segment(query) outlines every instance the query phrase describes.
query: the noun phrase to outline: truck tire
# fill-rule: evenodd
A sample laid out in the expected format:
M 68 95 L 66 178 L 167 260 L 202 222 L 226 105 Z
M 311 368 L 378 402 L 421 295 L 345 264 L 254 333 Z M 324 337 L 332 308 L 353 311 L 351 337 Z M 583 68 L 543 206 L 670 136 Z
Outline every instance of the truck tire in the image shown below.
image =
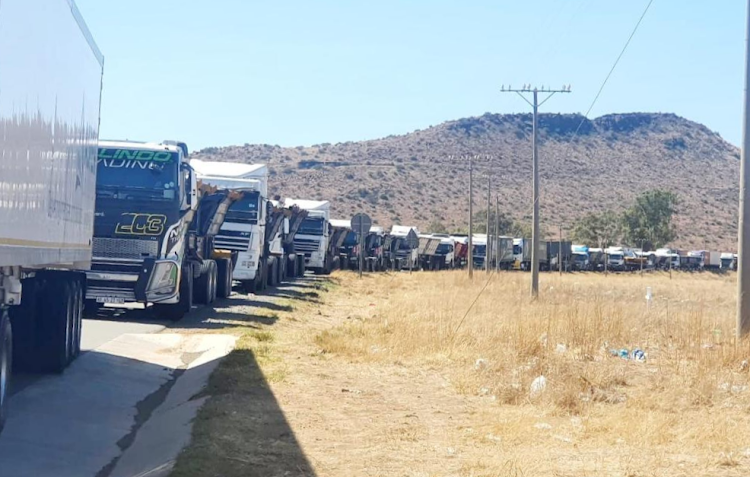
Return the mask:
M 298 261 L 297 266 L 297 277 L 303 277 L 305 276 L 306 266 L 305 259 L 304 255 L 299 255 L 297 258 Z
M 267 261 L 263 261 L 263 273 L 261 274 L 260 287 L 258 287 L 259 291 L 264 291 L 268 289 L 269 283 L 269 265 Z
M 73 282 L 73 291 L 74 297 L 71 342 L 71 362 L 79 356 L 81 351 L 82 325 L 84 302 L 83 284 L 79 281 Z
M 87 318 L 95 318 L 103 306 L 104 305 L 93 300 L 88 299 L 84 301 L 83 316 Z
M 221 259 L 217 261 L 217 297 L 223 299 L 227 298 L 231 295 L 232 287 L 232 265 L 231 260 L 225 259 Z
M 10 384 L 12 372 L 13 346 L 13 341 L 11 324 L 8 315 L 5 311 L 0 311 L 0 433 L 3 430 L 7 416 L 8 400 L 10 392 Z
M 193 277 L 192 266 L 188 265 L 183 269 L 181 278 L 179 294 L 180 295 L 179 302 L 174 304 L 155 304 L 154 308 L 158 316 L 164 319 L 175 322 L 181 320 L 192 309 L 193 299 Z
M 58 277 L 54 277 L 47 280 L 38 296 L 39 303 L 45 305 L 38 307 L 38 348 L 39 366 L 42 371 L 61 374 L 73 358 L 72 346 L 72 339 L 75 302 L 76 298 L 73 284 L 68 281 Z
M 199 304 L 208 305 L 212 303 L 214 296 L 214 292 L 215 288 L 217 271 L 216 264 L 213 260 L 206 260 L 204 266 L 204 271 L 195 282 L 194 289 L 195 302 Z
M 257 280 L 246 280 L 241 282 L 241 285 L 244 292 L 248 294 L 254 294 L 256 290 L 256 286 Z

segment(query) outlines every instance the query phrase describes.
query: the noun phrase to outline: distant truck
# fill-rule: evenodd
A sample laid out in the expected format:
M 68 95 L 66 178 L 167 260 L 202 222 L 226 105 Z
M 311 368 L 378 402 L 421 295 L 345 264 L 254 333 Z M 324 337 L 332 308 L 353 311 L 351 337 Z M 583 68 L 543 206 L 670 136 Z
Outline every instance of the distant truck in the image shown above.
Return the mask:
M 527 271 L 531 270 L 531 263 L 532 259 L 531 255 L 532 245 L 532 240 L 524 238 L 516 238 L 513 242 L 513 269 Z M 546 270 L 549 268 L 548 255 L 548 243 L 545 241 L 539 241 L 539 266 L 540 270 Z
M 547 258 L 550 270 L 560 271 L 561 266 L 564 271 L 570 270 L 570 263 L 572 259 L 572 242 L 568 241 L 549 241 L 547 249 Z
M 605 256 L 607 263 L 607 269 L 610 271 L 626 271 L 625 250 L 621 247 L 610 247 L 604 250 Z
M 592 269 L 589 257 L 589 247 L 584 245 L 577 245 L 573 244 L 571 250 L 572 250 L 571 261 L 571 269 L 574 271 L 588 271 L 592 270 Z
M 4 226 L 0 230 L 0 431 L 6 422 L 13 365 L 60 373 L 80 354 L 83 299 L 87 285 L 85 273 L 91 262 L 91 241 L 94 217 L 97 150 L 103 59 L 73 0 L 2 0 L 0 11 L 0 122 L 2 128 L 0 170 L 0 223 Z M 49 402 L 50 409 L 54 412 L 56 402 Z
M 737 254 L 729 253 L 721 253 L 720 257 L 721 263 L 721 270 L 736 270 L 737 266 Z
M 330 222 L 330 202 L 287 198 L 283 201 L 285 206 L 297 206 L 309 213 L 300 226 L 294 239 L 294 245 L 296 250 L 305 256 L 306 268 L 317 274 L 326 275 L 330 274 L 338 260 L 333 257 L 336 253 L 330 239 L 333 231 Z

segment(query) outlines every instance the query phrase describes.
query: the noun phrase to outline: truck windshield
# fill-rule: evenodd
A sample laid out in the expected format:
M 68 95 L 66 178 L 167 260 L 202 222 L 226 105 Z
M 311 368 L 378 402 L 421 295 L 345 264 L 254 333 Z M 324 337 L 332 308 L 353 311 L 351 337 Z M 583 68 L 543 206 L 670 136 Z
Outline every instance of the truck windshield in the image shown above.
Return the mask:
M 244 224 L 249 224 L 253 225 L 258 223 L 258 215 L 260 192 L 245 192 L 243 198 L 233 203 L 230 208 L 226 216 L 225 222 Z
M 445 243 L 447 244 L 439 244 L 436 250 L 436 253 L 442 255 L 446 255 L 452 252 L 452 246 L 453 245 Z
M 580 254 L 573 254 L 573 260 L 577 262 L 585 262 L 587 259 L 586 255 Z
M 343 245 L 346 246 L 355 246 L 359 243 L 359 239 L 357 234 L 353 231 L 349 231 L 344 241 Z
M 621 254 L 609 254 L 610 260 L 619 261 L 619 260 L 623 260 L 623 255 Z
M 307 217 L 302 223 L 298 231 L 298 234 L 303 235 L 324 235 L 324 227 L 325 223 L 323 218 L 314 218 Z
M 169 151 L 134 150 L 113 148 L 100 148 L 97 164 L 97 198 L 103 198 L 128 199 L 132 200 L 146 198 L 151 199 L 174 200 L 178 195 L 177 191 L 179 187 L 178 175 L 179 159 L 178 153 Z

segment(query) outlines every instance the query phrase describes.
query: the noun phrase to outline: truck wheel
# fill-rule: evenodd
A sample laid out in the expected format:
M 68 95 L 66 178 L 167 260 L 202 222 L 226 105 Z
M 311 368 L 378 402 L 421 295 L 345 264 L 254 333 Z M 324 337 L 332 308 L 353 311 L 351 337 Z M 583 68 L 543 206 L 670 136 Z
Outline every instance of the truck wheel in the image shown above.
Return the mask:
M 45 372 L 62 373 L 72 358 L 72 338 L 75 301 L 74 285 L 64 280 L 54 278 L 47 281 L 39 296 L 40 304 L 44 304 L 46 308 L 40 307 L 39 318 L 39 338 L 38 352 L 40 368 Z
M 217 260 L 217 296 L 222 299 L 227 298 L 231 295 L 232 287 L 232 269 L 231 260 L 225 259 Z
M 195 303 L 207 305 L 212 303 L 215 288 L 217 271 L 215 262 L 212 260 L 207 260 L 205 266 L 205 270 L 197 280 L 194 285 Z
M 0 315 L 0 433 L 3 430 L 7 416 L 7 403 L 10 391 L 9 389 L 12 371 L 12 357 L 13 350 L 12 346 L 13 342 L 11 324 L 7 313 L 3 311 Z
M 256 280 L 246 280 L 241 282 L 241 286 L 244 292 L 248 294 L 254 294 L 256 289 Z
M 193 280 L 192 265 L 183 270 L 181 280 L 179 293 L 180 297 L 178 303 L 172 304 L 156 304 L 154 307 L 158 316 L 164 319 L 175 322 L 180 320 L 191 310 L 193 302 Z
M 218 267 L 216 262 L 212 261 L 210 266 L 212 270 L 211 274 L 212 278 L 211 285 L 211 303 L 214 303 L 216 301 L 218 294 Z
M 75 360 L 80 354 L 81 349 L 82 329 L 83 307 L 84 300 L 83 295 L 83 287 L 81 282 L 77 281 L 73 285 L 74 302 L 73 307 L 72 332 L 71 335 L 71 361 Z
M 259 291 L 266 291 L 269 285 L 269 266 L 267 260 L 263 265 L 262 273 L 261 278 L 260 285 L 261 286 L 257 287 Z
M 304 277 L 306 269 L 305 266 L 305 259 L 304 255 L 300 255 L 302 256 L 298 256 L 297 273 L 297 277 Z
M 104 305 L 93 300 L 86 299 L 88 300 L 84 300 L 83 316 L 87 318 L 95 318 L 100 310 Z

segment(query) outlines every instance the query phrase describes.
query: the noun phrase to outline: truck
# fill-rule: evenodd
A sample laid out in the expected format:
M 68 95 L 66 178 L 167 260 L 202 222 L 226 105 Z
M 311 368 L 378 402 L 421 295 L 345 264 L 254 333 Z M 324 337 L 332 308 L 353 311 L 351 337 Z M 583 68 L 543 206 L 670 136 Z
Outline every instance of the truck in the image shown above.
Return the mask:
M 194 301 L 209 304 L 217 297 L 229 296 L 231 289 L 232 257 L 225 254 L 218 256 L 215 241 L 230 205 L 244 197 L 239 194 L 199 187 L 197 175 L 189 163 L 187 144 L 175 141 L 156 143 L 125 141 L 100 141 L 98 152 L 95 211 L 91 270 L 87 272 L 86 305 L 88 310 L 95 310 L 104 304 L 138 303 L 152 307 L 159 317 L 173 321 L 179 320 L 191 310 Z
M 604 250 L 605 258 L 607 262 L 607 267 L 608 271 L 622 271 L 626 270 L 625 253 L 624 249 L 621 247 L 609 247 Z
M 737 266 L 737 254 L 729 253 L 730 252 L 725 252 L 720 254 L 721 266 L 721 270 L 736 270 Z
M 473 249 L 472 258 L 475 269 L 485 269 L 487 261 L 487 234 L 473 234 L 472 241 L 472 245 Z
M 660 248 L 649 253 L 649 262 L 652 268 L 662 270 L 679 269 L 681 264 L 680 256 L 679 252 L 670 248 Z
M 688 252 L 688 256 L 696 257 L 700 257 L 702 261 L 700 268 L 703 269 L 717 270 L 720 269 L 722 264 L 721 259 L 722 254 L 718 252 L 703 250 L 693 251 Z
M 518 270 L 531 271 L 531 260 L 532 240 L 525 238 L 515 238 L 513 241 L 513 269 Z M 540 270 L 546 270 L 549 268 L 548 255 L 548 245 L 546 241 L 539 241 L 539 249 L 538 253 L 539 257 L 539 266 Z
M 570 269 L 572 258 L 572 242 L 568 241 L 549 241 L 547 249 L 547 259 L 551 270 L 559 271 L 561 266 L 564 271 L 566 271 Z
M 270 274 L 268 279 L 271 286 L 275 286 L 292 278 L 304 276 L 305 270 L 305 255 L 297 252 L 294 243 L 294 238 L 307 217 L 309 212 L 295 205 L 287 206 L 279 201 L 273 199 L 270 204 L 266 226 L 266 237 L 267 249 L 263 254 L 268 256 L 268 263 L 272 263 L 268 269 Z
M 269 259 L 268 244 L 266 238 L 266 228 L 269 217 L 269 202 L 267 198 L 268 180 L 268 167 L 263 164 L 244 164 L 192 159 L 189 164 L 196 172 L 198 179 L 205 184 L 225 189 L 244 192 L 244 198 L 232 204 L 216 240 L 219 247 L 237 252 L 237 258 L 232 271 L 233 280 L 238 281 L 245 292 L 250 293 L 264 290 L 268 285 L 270 276 L 274 276 L 275 259 Z
M 343 242 L 340 247 L 337 248 L 336 253 L 339 259 L 339 265 L 342 270 L 358 270 L 359 264 L 359 248 L 360 242 L 359 234 L 355 231 L 351 229 L 351 224 L 350 220 L 342 219 L 330 219 L 331 227 L 345 230 L 346 232 Z
M 589 257 L 589 247 L 585 245 L 572 244 L 571 269 L 574 271 L 589 271 L 592 269 Z
M 418 228 L 413 226 L 409 226 L 393 225 L 389 234 L 394 240 L 395 247 L 392 250 L 393 255 L 392 259 L 397 269 L 410 269 L 416 267 L 419 258 L 418 247 L 414 248 L 410 248 L 407 238 L 411 232 L 418 238 L 420 234 Z
M 418 248 L 419 264 L 420 269 L 425 270 L 443 270 L 449 268 L 450 264 L 447 259 L 452 257 L 452 245 L 449 252 L 443 242 L 445 239 L 441 237 L 435 237 L 429 234 L 419 235 L 419 244 Z
M 309 200 L 286 198 L 284 202 L 285 206 L 296 206 L 309 213 L 301 224 L 294 238 L 294 245 L 296 250 L 305 256 L 305 267 L 320 275 L 329 275 L 339 260 L 335 256 L 337 247 L 332 239 L 333 229 L 330 223 L 330 201 Z
M 343 270 L 359 270 L 359 260 L 360 254 L 363 254 L 363 270 L 368 271 L 378 271 L 384 268 L 383 255 L 384 229 L 378 226 L 372 225 L 369 230 L 365 235 L 362 242 L 360 236 L 359 232 L 352 229 L 350 220 L 338 219 L 331 219 L 330 221 L 333 231 L 340 231 L 344 234 L 344 238 L 337 250 L 339 261 L 339 267 Z
M 12 370 L 16 367 L 60 373 L 80 354 L 83 299 L 87 285 L 85 272 L 91 264 L 91 241 L 94 218 L 97 150 L 104 59 L 73 0 L 3 0 L 0 10 L 0 125 L 2 129 L 0 171 L 3 185 L 0 189 L 0 348 L 0 432 L 6 422 Z

